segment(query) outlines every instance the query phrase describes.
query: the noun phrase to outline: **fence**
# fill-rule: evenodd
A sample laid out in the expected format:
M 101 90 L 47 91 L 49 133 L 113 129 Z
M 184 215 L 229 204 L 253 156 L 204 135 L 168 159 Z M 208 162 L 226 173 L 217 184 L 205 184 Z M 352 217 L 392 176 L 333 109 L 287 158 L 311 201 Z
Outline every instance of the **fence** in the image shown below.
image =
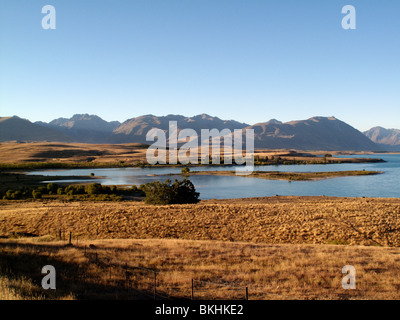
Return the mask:
M 132 266 L 127 263 L 123 264 L 115 263 L 109 258 L 100 257 L 99 253 L 95 247 L 85 246 L 83 248 L 85 257 L 87 257 L 90 263 L 94 264 L 103 270 L 101 273 L 103 275 L 102 279 L 97 279 L 97 283 L 106 283 L 120 286 L 121 287 L 139 292 L 154 300 L 159 299 L 164 299 L 171 300 L 175 299 L 175 295 L 172 295 L 163 291 L 159 291 L 158 281 L 159 270 L 140 266 Z M 248 287 L 239 286 L 229 283 L 220 283 L 197 279 L 191 279 L 191 292 L 184 298 L 193 300 L 200 299 L 226 299 L 226 295 L 223 297 L 217 294 L 223 290 L 230 292 L 229 296 L 231 300 L 248 300 L 249 294 Z M 182 298 L 182 292 L 179 293 L 179 298 Z M 216 287 L 220 289 L 215 290 Z
M 100 257 L 99 253 L 94 246 L 79 246 L 79 239 L 76 234 L 72 239 L 72 232 L 59 227 L 56 231 L 56 238 L 61 241 L 66 245 L 73 245 L 84 250 L 84 256 L 88 258 L 89 263 L 93 264 L 102 269 L 102 276 L 97 278 L 92 276 L 90 280 L 98 284 L 111 285 L 139 292 L 152 299 L 174 299 L 175 296 L 182 298 L 182 292 L 176 295 L 164 292 L 158 290 L 158 278 L 159 270 L 140 266 L 132 266 L 127 263 L 123 264 L 113 262 L 111 258 L 107 257 Z M 231 299 L 233 297 L 238 300 L 248 300 L 249 294 L 248 287 L 240 286 L 230 283 L 220 283 L 199 279 L 192 279 L 188 286 L 190 289 L 185 298 L 194 300 L 197 299 L 226 299 L 226 292 Z M 79 276 L 86 279 L 91 276 L 87 274 Z M 224 290 L 225 295 L 217 295 Z M 173 291 L 173 289 L 169 288 L 164 291 Z
M 156 299 L 171 299 L 170 297 L 157 291 L 157 276 L 159 272 L 158 270 L 141 266 L 132 266 L 127 263 L 123 264 L 112 262 L 111 258 L 100 257 L 100 256 L 95 248 L 84 246 L 84 256 L 88 258 L 89 262 L 95 265 L 103 270 L 101 278 L 96 280 L 99 283 L 104 283 L 135 291 L 149 298 Z
M 190 278 L 186 282 L 182 282 L 178 287 L 173 287 L 165 278 L 160 270 L 137 265 L 115 262 L 117 260 L 114 249 L 101 248 L 91 245 L 77 245 L 73 247 L 82 251 L 87 260 L 83 265 L 69 267 L 59 274 L 61 278 L 60 283 L 75 283 L 74 288 L 78 298 L 94 298 L 93 292 L 97 293 L 98 298 L 103 299 L 110 295 L 116 298 L 131 299 L 166 299 L 170 300 L 177 299 L 207 300 L 211 299 L 238 300 L 249 300 L 249 291 L 247 287 L 228 282 L 221 282 Z M 14 243 L 6 246 L 32 246 L 44 260 L 55 257 L 61 246 L 49 245 L 39 246 Z M 64 233 L 60 228 L 59 236 L 67 247 L 79 242 L 76 236 L 72 242 L 72 232 Z M 12 261 L 2 260 L 0 264 L 0 273 L 13 274 Z M 262 292 L 274 298 L 287 299 L 293 300 L 297 297 L 283 295 L 270 292 Z M 31 274 L 32 279 L 43 279 L 43 273 Z M 259 291 L 254 291 L 254 297 L 259 296 Z

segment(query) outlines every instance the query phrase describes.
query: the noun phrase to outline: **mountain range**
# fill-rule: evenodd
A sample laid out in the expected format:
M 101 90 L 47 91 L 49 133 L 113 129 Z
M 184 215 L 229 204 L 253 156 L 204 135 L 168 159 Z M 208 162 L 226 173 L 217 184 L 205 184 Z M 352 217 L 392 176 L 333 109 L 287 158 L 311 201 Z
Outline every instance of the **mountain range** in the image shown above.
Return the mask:
M 150 114 L 129 119 L 121 123 L 117 121 L 108 122 L 95 115 L 77 114 L 69 118 L 58 118 L 48 123 L 39 121 L 34 123 L 16 116 L 0 118 L 0 141 L 49 141 L 95 143 L 143 143 L 152 144 L 146 140 L 146 133 L 154 127 L 168 132 L 169 121 L 176 121 L 179 129 L 189 128 L 195 130 L 200 137 L 201 129 L 228 129 L 232 131 L 236 129 L 254 129 L 255 144 L 255 148 L 313 150 L 320 150 L 333 151 L 338 150 L 361 151 L 379 151 L 400 150 L 400 130 L 375 127 L 363 133 L 344 122 L 334 117 L 314 117 L 306 120 L 292 121 L 283 123 L 275 119 L 251 125 L 233 120 L 225 120 L 205 114 L 189 117 L 178 115 L 156 116 Z

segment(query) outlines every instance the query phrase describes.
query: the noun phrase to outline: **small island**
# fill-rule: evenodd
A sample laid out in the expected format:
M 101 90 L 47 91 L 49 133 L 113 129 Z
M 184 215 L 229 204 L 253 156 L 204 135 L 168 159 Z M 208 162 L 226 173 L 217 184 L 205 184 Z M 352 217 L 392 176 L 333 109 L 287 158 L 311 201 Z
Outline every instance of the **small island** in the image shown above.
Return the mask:
M 352 171 L 343 171 L 321 172 L 290 172 L 268 171 L 254 171 L 247 175 L 241 175 L 241 177 L 259 178 L 264 179 L 277 180 L 298 181 L 302 181 L 319 180 L 338 177 L 355 176 L 361 176 L 382 174 L 384 172 L 378 171 L 354 170 Z M 218 175 L 233 176 L 237 176 L 236 171 L 194 171 L 187 174 L 190 175 Z

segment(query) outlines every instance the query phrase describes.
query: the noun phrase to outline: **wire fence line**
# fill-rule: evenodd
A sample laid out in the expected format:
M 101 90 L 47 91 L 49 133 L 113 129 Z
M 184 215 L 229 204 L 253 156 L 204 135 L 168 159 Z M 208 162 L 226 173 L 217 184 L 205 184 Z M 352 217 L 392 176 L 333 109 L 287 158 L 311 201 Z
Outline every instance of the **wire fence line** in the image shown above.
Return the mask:
M 102 278 L 97 280 L 104 282 L 107 278 L 115 284 L 128 288 L 137 290 L 154 299 L 163 299 L 170 300 L 177 299 L 177 297 L 159 290 L 160 286 L 158 280 L 158 276 L 161 272 L 160 270 L 141 266 L 134 266 L 124 263 L 113 262 L 111 258 L 105 257 L 100 257 L 99 253 L 95 248 L 83 246 L 84 256 L 88 258 L 89 262 L 104 270 L 101 272 Z M 209 292 L 216 287 L 224 288 L 225 291 L 235 291 L 240 293 L 229 294 L 231 299 L 242 300 L 248 300 L 249 294 L 248 287 L 240 286 L 233 283 L 223 282 L 215 282 L 199 279 L 192 279 L 190 296 L 187 296 L 186 299 L 202 299 L 219 298 Z M 182 299 L 182 294 L 180 294 L 178 299 Z M 227 299 L 225 297 L 220 299 Z
M 224 300 L 228 299 L 226 294 L 219 296 L 218 295 L 222 290 L 226 293 L 229 292 L 229 300 L 249 300 L 249 287 L 239 285 L 229 282 L 218 282 L 201 279 L 191 278 L 190 294 L 187 294 L 182 297 L 182 289 L 177 289 L 180 294 L 171 294 L 164 292 L 168 290 L 161 291 L 160 285 L 158 280 L 161 273 L 158 269 L 135 265 L 134 266 L 127 263 L 122 264 L 118 262 L 114 262 L 111 257 L 104 257 L 100 258 L 99 254 L 95 247 L 91 248 L 84 245 L 84 255 L 89 258 L 89 261 L 104 269 L 103 275 L 107 277 L 107 269 L 109 274 L 118 273 L 120 279 L 119 284 L 127 288 L 135 290 L 143 294 L 152 299 L 171 300 L 177 299 L 206 300 L 212 299 L 217 300 L 219 299 Z M 263 292 L 273 297 L 290 300 L 298 300 L 294 296 L 290 296 L 269 292 Z M 215 293 L 215 288 L 223 288 L 220 290 Z M 164 288 L 173 291 L 173 288 Z
M 60 228 L 57 231 L 57 238 L 66 246 L 72 246 L 77 249 L 82 250 L 84 255 L 88 260 L 87 268 L 78 269 L 77 274 L 73 276 L 76 280 L 80 280 L 90 286 L 90 283 L 100 285 L 105 285 L 111 290 L 125 289 L 154 300 L 158 299 L 169 300 L 178 299 L 205 300 L 210 299 L 249 300 L 249 288 L 246 286 L 241 286 L 235 283 L 227 282 L 219 282 L 193 278 L 187 285 L 180 288 L 168 287 L 162 287 L 163 281 L 159 281 L 160 270 L 143 266 L 117 262 L 111 257 L 104 254 L 104 249 L 91 245 L 79 245 L 79 241 L 77 235 L 72 241 L 72 232 L 67 231 Z M 268 295 L 279 297 L 286 299 L 294 299 L 291 297 L 268 292 Z M 58 247 L 51 246 L 45 251 L 57 251 Z M 93 269 L 94 266 L 100 269 L 101 271 Z

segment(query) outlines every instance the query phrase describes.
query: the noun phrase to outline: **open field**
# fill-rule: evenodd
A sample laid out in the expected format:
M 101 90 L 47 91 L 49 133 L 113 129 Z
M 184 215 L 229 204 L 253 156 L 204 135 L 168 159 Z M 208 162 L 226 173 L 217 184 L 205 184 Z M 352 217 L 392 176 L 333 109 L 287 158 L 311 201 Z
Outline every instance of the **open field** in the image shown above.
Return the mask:
M 204 200 L 197 204 L 156 206 L 147 205 L 140 201 L 116 202 L 20 201 L 0 201 L 0 236 L 5 238 L 19 234 L 29 234 L 33 236 L 57 235 L 60 228 L 84 239 L 119 239 L 123 238 L 146 239 L 155 239 L 164 238 L 173 239 L 238 241 L 264 243 L 323 244 L 337 244 L 395 246 L 400 246 L 400 199 L 304 197 L 289 197 L 278 196 L 274 197 L 224 200 Z
M 113 203 L 108 202 L 16 201 L 0 201 L 0 270 L 2 287 L 0 295 L 6 299 L 151 299 L 152 275 L 129 273 L 132 281 L 127 289 L 123 284 L 125 277 L 124 266 L 149 268 L 157 271 L 157 290 L 159 297 L 190 298 L 192 278 L 194 281 L 194 297 L 198 299 L 243 299 L 247 286 L 250 299 L 399 299 L 400 277 L 400 199 L 304 197 L 277 197 L 202 201 L 198 204 L 157 206 L 147 205 L 140 201 Z M 46 264 L 55 265 L 59 273 L 57 291 L 43 291 L 40 286 L 42 275 L 39 268 Z M 342 269 L 346 264 L 356 267 L 357 290 L 344 290 L 341 285 Z M 72 245 L 59 240 L 60 231 L 65 240 L 72 231 Z M 102 268 L 100 261 L 112 263 L 116 269 Z M 97 263 L 93 263 L 88 253 L 95 254 Z
M 275 300 L 296 299 L 400 299 L 400 248 L 353 246 L 291 244 L 261 244 L 237 242 L 174 240 L 157 239 L 147 240 L 100 240 L 82 241 L 69 247 L 60 242 L 50 242 L 44 237 L 35 239 L 0 240 L 0 246 L 3 258 L 0 263 L 0 269 L 9 276 L 0 280 L 7 284 L 0 294 L 11 299 L 151 299 L 154 283 L 152 274 L 133 272 L 129 274 L 130 282 L 128 290 L 123 284 L 125 280 L 124 265 L 139 266 L 157 270 L 157 289 L 158 299 L 165 297 L 191 299 L 192 278 L 194 280 L 194 299 L 245 299 L 245 287 L 248 287 L 249 299 Z M 44 290 L 40 287 L 41 275 L 41 267 L 47 264 L 55 265 L 58 273 L 57 290 Z M 346 265 L 353 265 L 356 270 L 356 290 L 343 290 L 341 282 L 343 278 L 342 269 Z M 113 269 L 101 268 L 101 264 L 91 262 L 88 251 L 96 254 L 96 261 L 107 261 L 113 264 Z

